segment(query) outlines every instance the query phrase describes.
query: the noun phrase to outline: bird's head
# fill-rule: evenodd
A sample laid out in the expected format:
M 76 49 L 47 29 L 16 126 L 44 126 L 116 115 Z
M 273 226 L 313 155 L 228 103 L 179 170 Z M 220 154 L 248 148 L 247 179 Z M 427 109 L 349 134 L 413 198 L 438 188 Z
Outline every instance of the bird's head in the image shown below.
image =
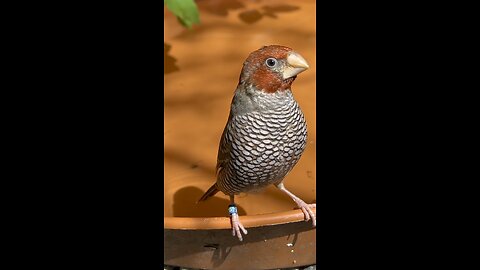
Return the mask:
M 298 74 L 309 68 L 309 66 L 304 58 L 299 54 L 288 47 L 277 45 L 271 45 L 269 46 L 265 46 L 251 53 L 243 64 L 243 68 L 240 77 L 239 84 L 250 84 L 259 90 L 269 93 L 290 89 L 292 83 Z

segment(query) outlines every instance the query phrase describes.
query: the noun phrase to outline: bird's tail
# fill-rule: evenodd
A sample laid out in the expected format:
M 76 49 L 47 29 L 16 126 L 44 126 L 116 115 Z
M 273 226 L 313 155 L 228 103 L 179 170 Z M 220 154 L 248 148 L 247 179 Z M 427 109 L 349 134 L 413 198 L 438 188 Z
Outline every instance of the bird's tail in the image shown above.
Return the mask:
M 215 195 L 219 190 L 218 188 L 217 190 L 216 184 L 215 184 L 211 186 L 206 192 L 197 202 L 197 203 L 203 201 L 204 201 L 210 197 Z

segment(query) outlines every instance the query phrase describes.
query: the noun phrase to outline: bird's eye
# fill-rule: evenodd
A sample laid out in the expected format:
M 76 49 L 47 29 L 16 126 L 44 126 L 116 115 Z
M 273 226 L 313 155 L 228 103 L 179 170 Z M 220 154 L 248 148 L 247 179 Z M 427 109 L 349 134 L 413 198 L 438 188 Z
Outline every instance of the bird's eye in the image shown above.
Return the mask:
M 265 63 L 267 63 L 265 64 L 269 67 L 273 67 L 277 65 L 277 60 L 274 58 L 268 58 Z

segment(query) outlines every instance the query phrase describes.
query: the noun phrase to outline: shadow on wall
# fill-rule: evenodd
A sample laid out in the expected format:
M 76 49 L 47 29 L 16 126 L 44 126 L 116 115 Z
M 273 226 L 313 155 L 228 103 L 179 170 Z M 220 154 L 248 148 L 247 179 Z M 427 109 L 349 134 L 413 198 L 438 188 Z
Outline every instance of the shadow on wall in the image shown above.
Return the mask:
M 299 9 L 299 7 L 288 5 L 280 5 L 276 6 L 264 6 L 260 9 L 253 9 L 244 11 L 239 14 L 239 18 L 244 22 L 248 24 L 252 24 L 257 22 L 261 20 L 263 17 L 278 18 L 277 15 L 279 13 L 291 12 Z
M 225 1 L 227 0 L 216 0 L 202 1 L 198 0 L 197 3 L 200 13 L 205 12 L 211 13 L 220 16 L 228 16 L 229 11 L 237 10 L 238 9 L 242 10 L 238 15 L 239 19 L 246 24 L 253 24 L 266 17 L 277 19 L 279 14 L 297 11 L 301 7 L 286 4 L 272 5 L 267 5 L 256 8 L 247 8 L 242 2 L 235 0 Z M 168 54 L 171 49 L 171 45 L 164 43 L 164 74 L 167 74 L 179 71 L 179 67 L 176 65 L 177 59 Z M 185 31 L 177 37 L 191 37 L 205 30 L 205 25 L 200 24 L 192 31 Z
M 173 196 L 173 217 L 229 217 L 228 211 L 228 207 L 230 203 L 229 199 L 223 199 L 216 196 L 210 197 L 205 201 L 197 203 L 198 200 L 206 191 L 193 186 L 190 186 L 179 189 Z M 238 205 L 237 206 L 239 215 L 246 215 L 245 209 Z
M 263 17 L 278 18 L 278 14 L 281 13 L 291 12 L 299 9 L 299 7 L 291 5 L 283 4 L 270 6 L 270 5 L 263 6 L 260 8 L 250 8 L 243 11 L 238 15 L 241 21 L 248 24 L 252 24 L 260 21 Z M 234 0 L 212 0 L 204 1 L 198 0 L 197 3 L 201 12 L 205 11 L 212 14 L 220 16 L 228 16 L 229 11 L 233 11 L 239 9 L 246 9 L 245 5 L 240 1 Z
M 164 74 L 168 74 L 177 71 L 179 71 L 179 68 L 177 67 L 175 62 L 178 61 L 173 57 L 168 54 L 168 53 L 171 49 L 171 45 L 164 43 Z
M 202 11 L 204 11 L 220 16 L 227 16 L 229 11 L 229 10 L 233 10 L 243 8 L 244 4 L 239 1 L 235 0 L 196 0 L 197 4 Z

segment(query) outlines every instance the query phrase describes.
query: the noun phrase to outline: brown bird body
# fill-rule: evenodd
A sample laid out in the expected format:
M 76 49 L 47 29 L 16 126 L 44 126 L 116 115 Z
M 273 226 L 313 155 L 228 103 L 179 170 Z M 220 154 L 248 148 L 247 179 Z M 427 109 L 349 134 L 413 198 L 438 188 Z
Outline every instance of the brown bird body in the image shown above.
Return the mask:
M 307 125 L 303 114 L 291 91 L 291 85 L 297 74 L 307 69 L 308 65 L 300 55 L 287 47 L 275 45 L 270 45 L 262 48 L 250 54 L 244 64 L 238 85 L 233 98 L 229 117 L 220 142 L 217 160 L 217 181 L 198 201 L 204 200 L 220 191 L 230 196 L 232 205 L 230 211 L 232 219 L 233 234 L 242 240 L 240 229 L 246 234 L 247 232 L 239 221 L 234 202 L 234 195 L 263 188 L 269 185 L 273 184 L 290 196 L 303 211 L 307 220 L 312 219 L 315 226 L 315 217 L 310 208 L 315 205 L 308 205 L 284 188 L 282 181 L 297 163 L 306 147 L 307 137 Z

